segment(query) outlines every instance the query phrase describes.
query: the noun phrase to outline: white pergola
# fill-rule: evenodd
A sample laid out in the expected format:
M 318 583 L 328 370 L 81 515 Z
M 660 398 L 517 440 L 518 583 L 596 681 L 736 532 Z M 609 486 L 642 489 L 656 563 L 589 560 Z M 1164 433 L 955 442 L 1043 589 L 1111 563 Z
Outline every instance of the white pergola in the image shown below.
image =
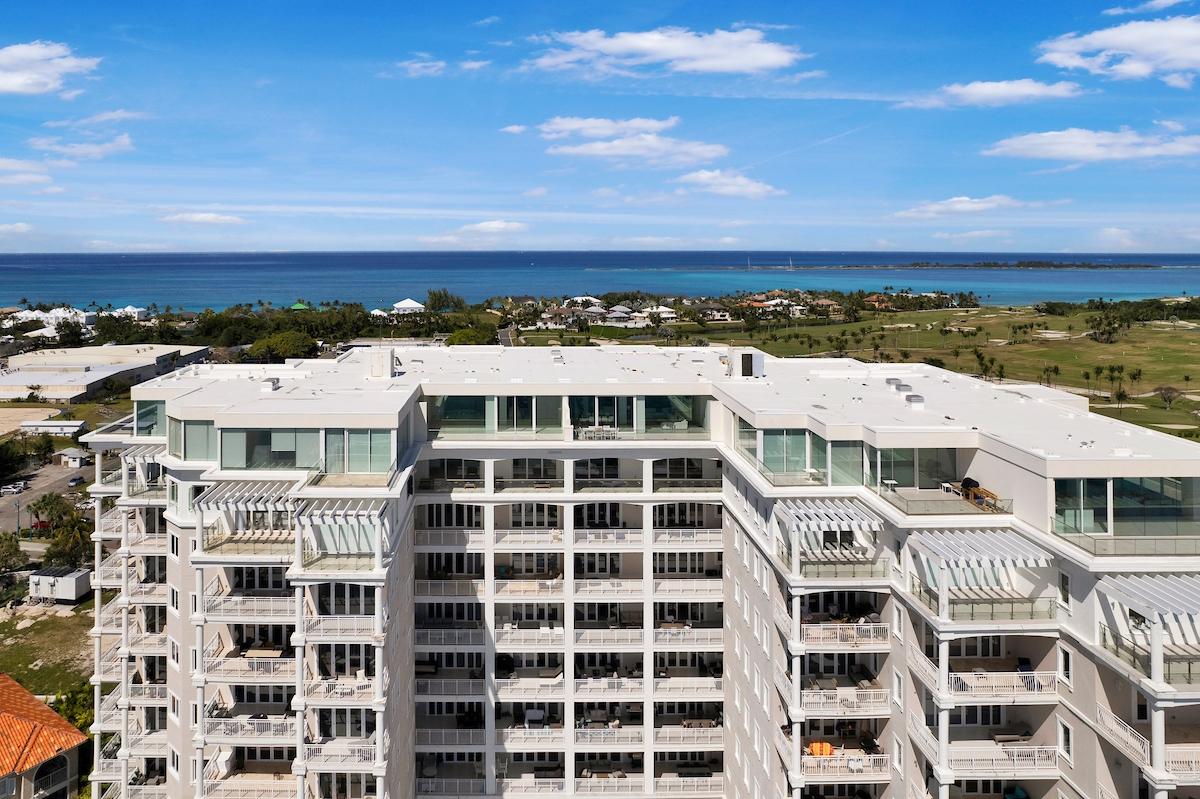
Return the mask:
M 1200 575 L 1159 573 L 1155 574 L 1111 574 L 1103 577 L 1097 586 L 1097 590 L 1149 620 L 1200 615 Z
M 199 509 L 225 511 L 266 511 L 284 512 L 292 510 L 292 501 L 288 495 L 297 485 L 297 481 L 269 480 L 252 480 L 250 481 L 221 481 L 214 484 L 197 497 L 195 504 Z
M 782 527 L 792 536 L 798 537 L 794 542 L 800 549 L 818 552 L 826 548 L 825 539 L 826 534 L 836 534 L 840 546 L 845 533 L 850 533 L 854 539 L 864 539 L 856 542 L 856 546 L 864 546 L 872 542 L 875 535 L 883 530 L 883 522 L 858 501 L 848 498 L 812 498 L 808 499 L 788 499 L 775 504 L 775 516 Z
M 923 530 L 910 536 L 907 544 L 924 554 L 932 563 L 942 567 L 960 569 L 984 566 L 1007 565 L 1025 567 L 1047 567 L 1053 563 L 1053 555 L 1029 539 L 1012 530 L 1000 528 Z
M 297 516 L 332 521 L 344 519 L 378 519 L 382 517 L 386 506 L 386 500 L 375 498 L 319 498 L 306 500 L 297 508 Z
M 158 456 L 164 453 L 166 449 L 165 445 L 160 443 L 147 443 L 143 444 L 138 444 L 128 448 L 122 452 L 122 457 L 127 463 L 134 464 L 138 464 L 155 462 Z

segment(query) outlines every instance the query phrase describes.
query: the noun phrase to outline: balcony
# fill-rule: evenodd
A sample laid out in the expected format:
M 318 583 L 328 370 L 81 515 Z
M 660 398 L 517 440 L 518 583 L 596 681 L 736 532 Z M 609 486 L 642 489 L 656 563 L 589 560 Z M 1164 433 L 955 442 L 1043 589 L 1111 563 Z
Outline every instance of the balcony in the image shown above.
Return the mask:
M 723 776 L 717 775 L 705 777 L 699 776 L 690 777 L 678 776 L 668 776 L 669 772 L 664 772 L 663 776 L 657 777 L 654 781 L 654 788 L 655 794 L 673 795 L 681 795 L 691 797 L 706 795 L 722 796 L 724 792 Z
M 808 650 L 833 652 L 854 651 L 889 652 L 891 648 L 891 632 L 888 624 L 878 623 L 856 624 L 828 623 L 802 624 L 800 628 L 800 641 Z
M 891 762 L 889 754 L 868 754 L 861 750 L 841 750 L 836 754 L 825 756 L 802 755 L 801 760 L 801 772 L 806 779 L 816 783 L 846 783 L 885 782 L 891 779 Z
M 215 761 L 210 760 L 205 776 L 204 795 L 209 799 L 296 799 L 297 793 L 296 778 L 290 772 L 250 771 L 239 771 L 224 777 L 219 777 L 214 773 L 210 774 Z
M 669 676 L 656 678 L 653 682 L 653 690 L 655 699 L 659 701 L 683 701 L 720 700 L 723 696 L 723 683 L 721 677 L 673 677 Z
M 222 622 L 286 623 L 294 622 L 297 614 L 295 597 L 281 593 L 271 594 L 246 594 L 229 592 L 215 578 L 205 587 L 204 602 L 205 621 Z
M 104 511 L 96 522 L 95 529 L 96 536 L 103 540 L 120 540 L 122 535 L 127 515 L 136 512 L 127 509 L 114 507 Z
M 586 777 L 575 780 L 575 790 L 577 794 L 595 795 L 600 794 L 645 794 L 644 776 L 639 773 L 627 773 L 622 770 L 614 770 L 601 776 Z M 584 771 L 593 771 L 591 768 Z
M 481 579 L 449 579 L 437 580 L 417 579 L 415 583 L 415 597 L 422 598 L 464 597 L 482 598 L 485 590 L 485 582 Z
M 530 548 L 561 548 L 564 542 L 563 531 L 557 528 L 519 528 L 517 529 L 498 529 L 494 531 L 494 540 L 496 549 L 524 551 Z
M 584 727 L 575 728 L 574 739 L 577 745 L 587 747 L 598 747 L 606 751 L 611 751 L 622 747 L 639 746 L 643 744 L 645 739 L 645 729 L 641 726 L 611 726 L 605 723 L 591 723 Z
M 486 533 L 480 528 L 421 528 L 414 531 L 414 543 L 415 547 L 436 549 L 438 548 L 451 549 L 478 548 L 483 546 Z
M 1143 767 L 1149 767 L 1151 754 L 1151 749 L 1149 740 L 1136 731 L 1132 726 L 1121 719 L 1114 713 L 1102 705 L 1097 705 L 1097 725 L 1106 735 L 1108 741 L 1121 750 L 1134 762 Z
M 723 581 L 718 577 L 711 578 L 657 577 L 653 581 L 653 591 L 656 600 L 669 601 L 718 602 L 723 599 Z
M 907 515 L 949 515 L 1004 514 L 1012 513 L 1012 499 L 1001 498 L 985 488 L 963 489 L 958 483 L 943 483 L 941 488 L 919 488 L 892 486 L 867 486 L 874 492 Z
M 947 766 L 952 770 L 957 778 L 971 777 L 994 778 L 1055 779 L 1059 776 L 1057 747 L 1022 744 L 986 744 L 980 741 L 952 742 L 949 749 Z
M 643 486 L 643 480 L 639 478 L 574 478 L 573 486 L 575 493 L 598 493 L 605 492 L 628 493 L 641 493 Z
M 721 748 L 724 740 L 724 731 L 717 720 L 700 718 L 696 719 L 682 719 L 678 725 L 665 725 L 654 728 L 654 741 L 656 745 L 687 750 L 701 750 L 707 748 Z
M 366 703 L 374 700 L 376 693 L 375 678 L 366 676 L 358 677 L 349 676 L 316 678 L 309 673 L 304 683 L 305 697 L 314 704 L 332 704 L 337 705 Z
M 295 552 L 295 532 L 291 529 L 259 530 L 226 530 L 217 525 L 208 525 L 203 531 L 200 554 L 209 558 L 239 560 L 245 556 L 292 557 Z
M 481 795 L 485 793 L 486 784 L 485 780 L 478 778 L 418 778 L 416 790 L 418 795 L 455 797 Z
M 640 626 L 621 628 L 589 628 L 577 626 L 575 632 L 575 642 L 577 647 L 596 648 L 603 648 L 608 647 L 626 649 L 639 649 L 643 646 L 644 632 Z
M 705 478 L 666 478 L 656 477 L 653 481 L 653 489 L 654 493 L 667 492 L 694 493 L 699 492 L 720 492 L 723 487 L 723 481 L 721 477 Z
M 128 556 L 113 554 L 105 558 L 96 569 L 96 585 L 102 588 L 122 588 L 126 580 L 136 581 L 136 570 L 131 564 Z
M 722 528 L 656 528 L 653 532 L 653 540 L 656 545 L 692 550 L 697 549 L 720 549 L 723 545 L 724 534 Z
M 574 535 L 574 540 L 577 547 L 612 549 L 620 549 L 624 547 L 640 548 L 644 541 L 644 531 L 640 528 L 576 528 Z
M 468 747 L 483 746 L 485 741 L 485 730 L 481 729 L 433 726 L 430 720 L 419 719 L 415 733 L 415 742 L 417 746 L 434 748 L 455 747 Z
M 575 596 L 576 600 L 601 600 L 616 601 L 641 599 L 644 592 L 645 582 L 640 579 L 578 579 L 574 581 Z
M 307 744 L 304 748 L 304 754 L 308 767 L 320 770 L 343 771 L 365 771 L 372 770 L 375 764 L 377 751 L 375 743 L 364 739 L 353 739 L 354 743 L 347 741 L 317 744 Z
M 640 699 L 644 696 L 644 690 L 645 682 L 643 678 L 623 677 L 593 677 L 574 680 L 574 693 L 577 700 L 592 700 L 615 701 L 619 700 Z
M 505 728 L 498 728 L 495 732 L 495 742 L 499 745 L 537 751 L 560 749 L 566 744 L 566 734 L 560 722 L 557 726 L 539 727 L 513 726 Z
M 260 682 L 277 683 L 294 681 L 297 671 L 295 658 L 290 655 L 290 650 L 282 646 L 240 647 L 223 647 L 217 639 L 212 639 L 206 647 L 204 661 L 206 676 L 211 680 L 219 682 Z
M 831 689 L 818 688 L 801 690 L 801 708 L 812 717 L 821 718 L 868 718 L 890 715 L 890 698 L 887 690 L 879 688 L 866 689 L 839 686 Z
M 147 482 L 129 483 L 128 492 L 121 499 L 156 504 L 166 502 L 167 496 L 166 482 L 153 481 Z
M 983 665 L 972 668 L 961 659 L 953 659 L 951 665 L 956 669 L 948 674 L 948 694 L 960 703 L 977 703 L 1001 702 L 1016 704 L 1056 703 L 1058 699 L 1058 680 L 1056 672 L 1012 671 L 991 671 L 986 668 L 990 663 L 982 659 L 978 662 Z
M 664 623 L 654 629 L 654 644 L 665 648 L 698 649 L 711 650 L 723 648 L 723 630 L 719 627 L 690 627 L 680 623 Z
M 328 640 L 359 639 L 373 637 L 376 633 L 376 619 L 374 615 L 316 615 L 303 618 L 303 627 L 305 635 L 313 639 Z
M 564 491 L 565 483 L 562 477 L 532 478 L 520 478 L 496 477 L 494 481 L 496 493 L 559 493 Z
M 295 745 L 298 732 L 298 719 L 294 716 L 283 715 L 285 709 L 281 706 L 271 708 L 269 712 L 248 713 L 236 706 L 229 708 L 214 702 L 207 710 L 203 722 L 203 733 L 208 744 L 249 745 Z
M 884 556 L 875 561 L 873 553 L 863 552 L 858 559 L 831 559 L 804 558 L 813 553 L 804 553 L 799 564 L 800 576 L 809 580 L 831 581 L 844 580 L 850 581 L 881 580 L 889 578 L 892 572 L 892 560 Z
M 415 680 L 414 691 L 420 697 L 464 697 L 481 698 L 485 693 L 485 682 L 481 679 L 438 679 L 420 678 Z
M 485 482 L 482 477 L 476 478 L 437 478 L 423 477 L 416 480 L 416 490 L 421 493 L 448 493 L 453 491 L 472 492 L 482 492 L 485 488 Z
M 1100 646 L 1119 660 L 1135 669 L 1148 678 L 1152 669 L 1148 632 L 1134 632 L 1123 635 L 1101 623 L 1100 628 Z M 1167 640 L 1163 646 L 1163 678 L 1166 683 L 1176 685 L 1191 685 L 1200 684 L 1200 655 L 1196 654 L 1195 647 L 1188 644 L 1179 645 Z
M 414 643 L 418 646 L 437 647 L 460 646 L 482 646 L 484 641 L 484 629 L 479 626 L 447 628 L 418 627 L 414 632 Z M 497 643 L 502 635 L 497 630 Z M 561 647 L 562 637 L 561 632 L 558 639 Z
M 524 622 L 522 623 L 506 623 L 503 628 L 497 627 L 495 631 L 495 642 L 497 649 L 504 651 L 550 649 L 562 649 L 565 642 L 565 628 L 548 624 L 543 625 L 536 622 Z
M 1054 597 L 1028 597 L 1013 589 L 995 586 L 977 588 L 959 587 L 949 587 L 948 608 L 948 619 L 952 621 L 973 622 L 1052 620 L 1056 618 L 1057 602 Z M 910 584 L 910 591 L 918 601 L 936 615 L 939 613 L 939 594 L 914 576 Z
M 542 676 L 526 675 L 496 679 L 495 684 L 497 696 L 500 701 L 562 701 L 565 684 L 561 667 L 543 670 L 545 675 L 555 671 L 558 676 Z
M 562 600 L 564 582 L 561 578 L 555 579 L 517 579 L 495 580 L 494 585 L 494 595 L 497 600 L 507 600 L 530 601 L 538 600 L 547 601 Z

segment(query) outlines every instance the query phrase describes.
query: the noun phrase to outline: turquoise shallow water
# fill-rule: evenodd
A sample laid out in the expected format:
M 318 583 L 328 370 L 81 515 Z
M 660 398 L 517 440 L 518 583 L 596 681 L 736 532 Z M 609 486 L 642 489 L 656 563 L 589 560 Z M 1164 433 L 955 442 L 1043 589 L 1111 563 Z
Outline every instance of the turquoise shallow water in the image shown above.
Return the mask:
M 444 287 L 474 302 L 496 294 L 569 295 L 635 289 L 664 294 L 711 295 L 776 288 L 878 290 L 885 287 L 974 292 L 987 304 L 1022 304 L 1045 300 L 1126 299 L 1200 292 L 1200 255 L 815 252 L 437 252 L 78 254 L 0 255 L 0 305 L 12 305 L 21 300 L 124 306 L 154 303 L 192 310 L 265 300 L 276 304 L 337 299 L 378 308 L 409 296 L 422 299 L 429 287 Z M 1034 260 L 1069 263 L 1084 261 L 1109 265 L 1107 269 L 915 268 L 904 266 L 914 262 L 961 264 Z M 1158 269 L 1120 268 L 1120 264 L 1156 264 Z

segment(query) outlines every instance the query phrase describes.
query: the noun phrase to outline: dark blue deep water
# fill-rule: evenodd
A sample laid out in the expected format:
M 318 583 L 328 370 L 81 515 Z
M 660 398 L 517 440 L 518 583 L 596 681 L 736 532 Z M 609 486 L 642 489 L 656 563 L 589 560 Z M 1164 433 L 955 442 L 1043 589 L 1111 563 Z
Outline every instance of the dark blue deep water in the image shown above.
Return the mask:
M 407 296 L 422 299 L 430 287 L 444 287 L 473 301 L 499 295 L 576 295 L 635 289 L 666 295 L 716 295 L 773 288 L 878 290 L 888 286 L 916 290 L 974 291 L 985 304 L 1024 304 L 1044 300 L 1128 299 L 1200 292 L 1200 255 L 862 252 L 393 252 L 102 254 L 0 254 L 0 307 L 21 301 L 125 306 L 154 304 L 192 310 L 265 300 L 279 305 L 302 298 L 314 302 L 337 299 L 381 308 Z M 970 264 L 992 261 L 1006 263 L 1032 260 L 1066 263 L 1093 262 L 1111 267 L 1106 269 L 904 268 L 909 263 Z M 1120 268 L 1120 264 L 1155 264 L 1157 269 Z

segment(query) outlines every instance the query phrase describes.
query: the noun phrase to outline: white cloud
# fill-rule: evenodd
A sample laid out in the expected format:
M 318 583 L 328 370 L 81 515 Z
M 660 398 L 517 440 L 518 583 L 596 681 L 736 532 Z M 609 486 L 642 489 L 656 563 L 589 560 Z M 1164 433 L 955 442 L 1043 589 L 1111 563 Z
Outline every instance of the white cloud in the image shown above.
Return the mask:
M 615 243 L 629 245 L 649 247 L 653 248 L 675 246 L 683 243 L 681 238 L 669 236 L 642 235 L 614 239 Z
M 1134 249 L 1139 246 L 1134 232 L 1128 229 L 1117 227 L 1105 227 L 1097 231 L 1096 237 L 1106 248 L 1121 249 Z
M 475 21 L 471 25 L 478 27 L 487 27 L 495 24 L 501 21 L 501 17 L 495 15 L 491 15 Z
M 570 145 L 555 145 L 546 150 L 550 154 L 601 158 L 620 163 L 639 163 L 643 165 L 664 167 L 693 165 L 708 162 L 725 156 L 730 151 L 724 145 L 677 139 L 652 133 L 645 133 L 608 140 L 588 142 Z
M 768 41 L 761 29 L 747 27 L 736 31 L 717 29 L 710 33 L 696 32 L 680 27 L 663 27 L 648 31 L 608 33 L 600 29 L 552 33 L 537 40 L 551 45 L 551 49 L 524 64 L 528 68 L 556 71 L 576 69 L 599 75 L 640 75 L 640 67 L 660 67 L 675 73 L 758 73 L 789 67 L 807 55 L 794 46 Z
M 925 219 L 981 213 L 1001 209 L 1024 207 L 1026 203 L 1006 195 L 997 194 L 976 198 L 968 196 L 957 196 L 938 201 L 924 203 L 903 211 L 898 212 L 894 215 L 901 218 Z
M 46 168 L 41 162 L 18 159 L 4 158 L 0 158 L 0 171 L 25 171 L 29 172 L 36 171 L 42 171 Z
M 528 197 L 542 197 L 548 195 L 548 189 L 544 186 L 537 186 L 524 191 L 521 195 Z
M 41 195 L 46 195 L 59 194 L 65 191 L 63 187 L 55 185 L 47 186 L 31 191 L 30 194 Z
M 1050 99 L 1058 99 L 1074 97 L 1082 93 L 1082 89 L 1077 83 L 1066 81 L 1046 83 L 1027 78 L 1014 80 L 996 81 L 977 81 L 944 85 L 935 93 L 901 103 L 900 107 L 925 108 L 941 108 L 955 106 L 971 106 L 996 107 Z
M 96 142 L 62 143 L 59 137 L 48 137 L 32 138 L 28 140 L 29 145 L 35 149 L 54 153 L 72 158 L 85 159 L 101 159 L 113 154 L 130 151 L 134 149 L 131 137 L 123 132 L 107 142 Z
M 1190 2 L 1190 0 L 1148 0 L 1137 5 L 1128 7 L 1122 6 L 1113 7 L 1103 10 L 1102 13 L 1109 16 L 1150 13 L 1164 10 L 1186 2 Z
M 488 66 L 493 62 L 490 60 L 464 60 L 459 62 L 460 69 L 468 72 L 481 70 Z
M 517 124 L 512 124 L 501 128 L 500 131 L 506 133 L 515 135 L 523 133 L 529 128 L 525 125 Z
M 990 155 L 1086 162 L 1200 155 L 1200 135 L 1161 135 L 1140 133 L 1126 128 L 1116 131 L 1098 131 L 1080 128 L 1071 128 L 1063 130 L 1024 134 L 1003 139 L 984 151 L 984 155 Z
M 431 77 L 440 75 L 444 72 L 447 65 L 444 60 L 435 59 L 427 54 L 418 54 L 413 58 L 397 62 L 393 65 L 407 77 L 412 78 Z
M 0 175 L 0 185 L 34 185 L 50 183 L 52 179 L 48 175 L 40 173 L 18 173 Z
M 145 119 L 150 116 L 144 112 L 129 111 L 124 109 L 117 109 L 112 111 L 103 112 L 78 119 L 51 120 L 42 124 L 46 127 L 53 128 L 77 128 L 106 123 L 133 120 Z
M 1186 129 L 1184 124 L 1173 120 L 1154 120 L 1154 124 L 1159 126 L 1170 132 L 1177 133 L 1181 132 Z
M 556 139 L 577 136 L 588 138 L 606 138 L 648 133 L 658 133 L 676 126 L 681 119 L 677 116 L 672 116 L 665 119 L 641 118 L 617 119 L 586 117 L 568 117 L 556 116 L 537 126 L 543 139 Z
M 730 245 L 738 243 L 741 240 L 737 237 L 731 236 L 722 236 L 717 239 L 716 242 L 723 245 Z
M 1009 235 L 1009 231 L 988 229 L 954 232 L 936 232 L 932 234 L 933 238 L 941 240 L 960 241 L 969 241 L 973 240 L 997 238 Z
M 0 235 L 7 234 L 24 234 L 33 231 L 33 226 L 27 223 L 21 222 L 17 223 L 10 223 L 0 224 Z
M 1043 52 L 1038 61 L 1069 69 L 1081 69 L 1115 79 L 1142 79 L 1157 77 L 1169 85 L 1179 88 L 1188 88 L 1200 66 L 1200 16 L 1179 16 L 1165 19 L 1134 21 L 1084 34 L 1070 33 L 1042 42 L 1039 46 Z
M 43 41 L 34 41 L 27 43 L 10 45 L 0 49 L 0 93 L 33 95 L 50 93 L 62 89 L 64 78 L 76 74 L 90 73 L 100 62 L 100 58 L 81 58 L 73 55 L 70 47 L 66 44 Z
M 758 199 L 770 196 L 784 194 L 785 192 L 764 182 L 755 180 L 733 170 L 712 169 L 714 170 L 700 170 L 686 174 L 676 179 L 676 182 L 689 186 L 701 191 L 724 196 Z
M 238 225 L 243 224 L 247 221 L 239 216 L 209 212 L 181 212 L 161 217 L 159 221 L 174 223 L 198 224 L 203 225 Z
M 62 99 L 67 101 L 71 101 L 76 99 L 86 91 L 78 88 L 76 89 L 66 90 L 59 92 L 58 96 Z
M 526 223 L 497 219 L 464 225 L 458 229 L 461 233 L 467 233 L 490 234 L 490 235 L 523 232 L 529 227 Z

